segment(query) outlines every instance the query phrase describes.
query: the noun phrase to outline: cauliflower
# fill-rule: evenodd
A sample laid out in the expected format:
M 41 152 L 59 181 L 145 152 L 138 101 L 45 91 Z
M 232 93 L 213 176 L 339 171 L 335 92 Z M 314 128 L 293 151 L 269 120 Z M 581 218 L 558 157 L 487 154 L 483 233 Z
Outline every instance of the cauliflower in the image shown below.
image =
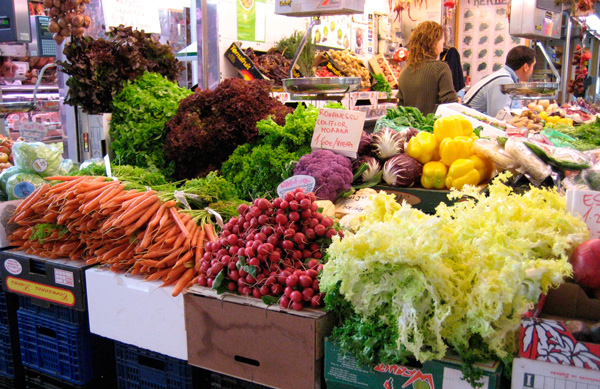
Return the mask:
M 294 168 L 294 175 L 308 175 L 315 178 L 315 194 L 318 199 L 334 201 L 339 194 L 349 190 L 353 181 L 352 164 L 347 157 L 337 154 L 329 150 L 321 149 L 313 152 L 302 157 Z

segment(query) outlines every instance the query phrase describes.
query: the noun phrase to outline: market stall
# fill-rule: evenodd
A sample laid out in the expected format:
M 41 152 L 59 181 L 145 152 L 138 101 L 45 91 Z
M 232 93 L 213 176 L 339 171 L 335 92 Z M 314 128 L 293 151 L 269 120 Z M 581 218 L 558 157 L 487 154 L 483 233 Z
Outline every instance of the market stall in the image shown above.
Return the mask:
M 183 2 L 166 9 L 140 1 L 60 0 L 29 3 L 28 11 L 16 0 L 7 20 L 25 20 L 38 35 L 24 44 L 19 36 L 0 36 L 2 55 L 30 63 L 29 70 L 1 78 L 3 82 L 25 81 L 37 76 L 35 88 L 2 85 L 1 118 L 7 129 L 0 151 L 0 387 L 153 388 L 237 387 L 254 388 L 342 388 L 375 387 L 454 388 L 563 387 L 600 382 L 598 215 L 600 126 L 596 103 L 598 52 L 594 2 L 578 1 L 572 6 L 551 2 L 415 1 L 306 1 L 232 0 Z M 412 51 L 406 45 L 416 24 L 431 19 L 443 25 L 445 41 L 459 56 L 457 70 L 469 86 L 504 66 L 506 52 L 519 43 L 535 50 L 536 62 L 531 79 L 499 87 L 510 102 L 494 118 L 458 102 L 437 105 L 431 114 L 397 103 L 398 88 Z M 52 58 L 36 73 L 35 58 Z M 50 39 L 55 55 L 42 57 Z

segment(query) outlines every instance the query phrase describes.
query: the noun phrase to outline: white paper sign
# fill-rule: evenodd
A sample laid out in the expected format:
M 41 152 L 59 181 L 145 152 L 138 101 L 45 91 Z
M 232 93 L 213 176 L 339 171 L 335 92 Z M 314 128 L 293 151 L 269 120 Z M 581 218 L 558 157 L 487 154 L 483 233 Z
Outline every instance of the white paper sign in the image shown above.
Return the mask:
M 328 149 L 342 155 L 352 158 L 356 158 L 356 152 L 357 152 L 366 116 L 366 112 L 338 109 L 320 108 L 311 144 L 312 150 L 323 149 Z
M 160 33 L 159 9 L 157 0 L 102 0 L 102 6 L 104 15 L 105 25 L 107 29 L 121 25 L 130 26 L 138 30 L 143 30 L 147 33 Z
M 41 141 L 46 135 L 47 131 L 46 127 L 42 124 L 37 122 L 22 122 L 14 125 L 18 132 L 19 131 L 24 140 L 29 141 Z
M 582 190 L 577 190 L 569 189 L 566 193 L 567 211 L 574 215 L 579 215 L 585 221 L 590 233 L 590 238 L 600 238 L 600 191 Z
M 277 190 L 278 195 L 283 198 L 284 194 L 297 188 L 301 188 L 305 193 L 309 192 L 313 192 L 315 185 L 315 181 L 314 177 L 306 175 L 295 175 L 285 180 L 278 185 Z
M 353 194 L 346 199 L 336 202 L 335 206 L 336 206 L 335 212 L 341 214 L 351 214 L 360 213 L 364 212 L 366 206 L 370 204 L 371 200 L 370 198 L 371 194 L 361 195 Z

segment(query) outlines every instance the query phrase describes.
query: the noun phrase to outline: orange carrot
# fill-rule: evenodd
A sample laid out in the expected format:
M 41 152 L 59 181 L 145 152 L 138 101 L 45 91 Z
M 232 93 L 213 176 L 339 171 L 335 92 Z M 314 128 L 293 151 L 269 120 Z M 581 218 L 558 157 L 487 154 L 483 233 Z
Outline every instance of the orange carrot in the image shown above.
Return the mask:
M 170 280 L 175 280 L 175 281 L 188 269 L 186 268 L 187 267 L 182 266 L 175 268 L 171 268 L 171 270 L 167 276 L 166 275 L 165 281 Z
M 195 268 L 198 272 L 200 270 L 201 260 L 204 254 L 204 246 L 203 242 L 205 237 L 205 231 L 201 228 L 197 239 L 197 244 L 195 250 L 195 258 L 194 262 L 195 264 Z
M 172 269 L 171 268 L 167 268 L 158 271 L 152 274 L 146 278 L 147 281 L 151 281 L 159 279 L 168 275 Z
M 157 265 L 158 267 L 167 266 L 174 264 L 177 260 L 179 256 L 182 252 L 184 248 L 180 248 L 178 249 L 172 250 L 171 253 L 162 259 L 161 259 Z
M 126 235 L 129 235 L 144 225 L 156 212 L 160 208 L 160 204 L 158 200 L 146 209 L 141 210 L 143 214 L 139 215 L 139 219 L 133 224 L 126 229 Z
M 206 234 L 206 238 L 209 242 L 213 242 L 217 240 L 217 236 L 216 236 L 213 225 L 209 223 L 207 223 L 204 225 L 204 229 Z
M 195 274 L 195 270 L 192 268 L 188 268 L 185 272 L 179 279 L 175 285 L 174 290 L 173 288 L 172 296 L 175 297 L 181 293 L 182 291 L 192 279 L 193 278 Z
M 178 259 L 174 266 L 174 268 L 177 267 L 182 266 L 189 260 L 190 260 L 194 252 L 190 250 L 187 251 L 187 252 Z
M 177 224 L 179 228 L 186 238 L 190 238 L 187 230 L 179 217 L 179 215 L 176 209 L 174 208 L 169 208 L 170 213 L 174 220 Z
M 39 199 L 47 193 L 50 188 L 50 184 L 44 184 L 23 200 L 17 207 L 14 214 L 21 212 L 22 210 L 26 210 L 31 207 L 31 205 L 35 204 Z

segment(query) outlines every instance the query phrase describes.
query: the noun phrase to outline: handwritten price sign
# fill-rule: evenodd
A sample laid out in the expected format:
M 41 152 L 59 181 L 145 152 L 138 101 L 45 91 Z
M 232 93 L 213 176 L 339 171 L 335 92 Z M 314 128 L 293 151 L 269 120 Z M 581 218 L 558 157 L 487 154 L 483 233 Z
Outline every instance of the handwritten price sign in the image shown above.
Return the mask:
M 590 232 L 590 238 L 600 238 L 600 191 L 582 190 L 574 190 L 568 189 L 566 195 L 567 209 L 571 214 L 580 216 L 585 222 Z
M 321 108 L 319 112 L 311 144 L 312 150 L 323 149 L 328 149 L 339 154 L 352 158 L 356 158 L 356 152 L 357 152 L 366 116 L 365 112 L 349 110 Z

